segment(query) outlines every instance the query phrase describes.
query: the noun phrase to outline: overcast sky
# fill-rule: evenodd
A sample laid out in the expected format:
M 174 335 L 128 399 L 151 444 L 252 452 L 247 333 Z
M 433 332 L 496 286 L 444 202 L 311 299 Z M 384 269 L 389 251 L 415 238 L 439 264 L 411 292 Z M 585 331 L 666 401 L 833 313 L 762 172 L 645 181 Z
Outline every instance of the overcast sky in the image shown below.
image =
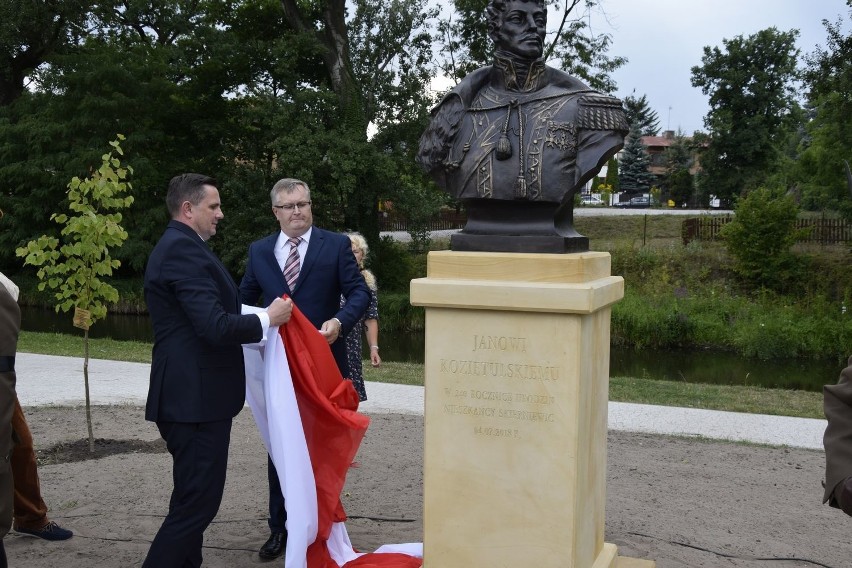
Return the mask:
M 844 31 L 849 29 L 848 9 L 845 0 L 603 0 L 606 17 L 592 18 L 595 33 L 610 33 L 613 41 L 609 54 L 626 56 L 630 62 L 612 75 L 619 86 L 616 95 L 622 98 L 635 90 L 637 97 L 646 94 L 651 107 L 659 116 L 661 130 L 681 130 L 689 136 L 696 130 L 704 130 L 703 118 L 708 111 L 707 98 L 699 89 L 691 85 L 691 67 L 700 66 L 704 46 L 718 47 L 724 51 L 723 40 L 741 35 L 745 37 L 772 26 L 782 31 L 797 29 L 801 32 L 797 44 L 803 54 L 812 52 L 817 45 L 825 47 L 827 38 L 822 22 L 823 18 L 833 22 L 842 16 Z
M 636 96 L 646 95 L 651 107 L 659 116 L 661 130 L 682 130 L 687 136 L 698 130 L 704 130 L 703 119 L 709 109 L 706 96 L 691 84 L 691 67 L 700 66 L 704 46 L 718 47 L 724 51 L 723 40 L 741 36 L 745 37 L 772 26 L 782 31 L 798 29 L 800 33 L 797 45 L 803 54 L 813 52 L 817 45 L 825 47 L 826 34 L 821 20 L 836 21 L 839 17 L 843 19 L 843 30 L 849 31 L 849 10 L 844 0 L 602 0 L 603 13 L 592 14 L 593 33 L 609 33 L 614 40 L 608 53 L 627 57 L 630 62 L 612 75 L 618 86 L 615 95 L 622 98 L 635 92 Z M 435 88 L 441 91 L 451 85 L 445 78 L 437 78 Z M 551 30 L 559 23 L 552 11 L 548 22 Z M 440 5 L 448 5 L 450 0 L 433 0 Z

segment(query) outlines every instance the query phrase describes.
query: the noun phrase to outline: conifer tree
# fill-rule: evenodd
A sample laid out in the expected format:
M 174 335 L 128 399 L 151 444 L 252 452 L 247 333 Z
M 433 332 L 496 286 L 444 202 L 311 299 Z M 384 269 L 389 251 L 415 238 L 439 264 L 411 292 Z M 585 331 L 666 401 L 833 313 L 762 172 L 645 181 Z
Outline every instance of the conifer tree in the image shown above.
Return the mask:
M 649 171 L 650 159 L 646 148 L 641 139 L 641 134 L 638 124 L 633 123 L 626 144 L 620 159 L 619 168 L 619 181 L 620 189 L 631 195 L 647 193 L 654 181 L 654 176 Z
M 646 94 L 638 98 L 632 94 L 626 97 L 623 101 L 626 115 L 629 124 L 637 124 L 642 136 L 657 136 L 659 132 L 659 118 L 657 112 L 651 109 Z

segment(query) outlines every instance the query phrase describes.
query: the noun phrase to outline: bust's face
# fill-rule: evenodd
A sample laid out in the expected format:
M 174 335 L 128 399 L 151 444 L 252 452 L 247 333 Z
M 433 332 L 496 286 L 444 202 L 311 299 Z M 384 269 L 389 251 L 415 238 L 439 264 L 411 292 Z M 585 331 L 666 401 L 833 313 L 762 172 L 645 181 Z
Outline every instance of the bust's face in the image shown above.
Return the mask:
M 546 29 L 546 10 L 536 2 L 527 2 L 516 0 L 511 0 L 506 3 L 506 8 L 503 13 L 501 26 L 494 33 L 494 39 L 497 49 L 506 51 L 527 59 L 537 59 L 542 56 Z

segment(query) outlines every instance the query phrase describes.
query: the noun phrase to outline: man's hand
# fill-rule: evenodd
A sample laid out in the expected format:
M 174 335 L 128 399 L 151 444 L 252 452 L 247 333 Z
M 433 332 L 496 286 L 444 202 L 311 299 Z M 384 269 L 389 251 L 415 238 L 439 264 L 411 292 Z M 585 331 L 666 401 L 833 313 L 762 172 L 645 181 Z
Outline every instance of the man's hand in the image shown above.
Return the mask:
M 267 309 L 270 320 L 270 326 L 279 326 L 288 322 L 292 314 L 293 304 L 291 298 L 284 299 L 280 298 L 276 298 Z
M 329 345 L 335 342 L 341 333 L 342 324 L 337 318 L 333 318 L 323 323 L 320 329 L 320 333 L 325 337 Z

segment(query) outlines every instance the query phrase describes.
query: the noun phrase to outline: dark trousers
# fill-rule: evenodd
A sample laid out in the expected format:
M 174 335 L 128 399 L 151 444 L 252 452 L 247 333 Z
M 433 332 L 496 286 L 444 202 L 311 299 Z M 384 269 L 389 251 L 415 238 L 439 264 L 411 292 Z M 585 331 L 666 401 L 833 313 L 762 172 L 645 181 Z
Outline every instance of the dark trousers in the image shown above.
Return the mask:
M 13 441 L 12 419 L 16 397 L 15 385 L 16 377 L 14 371 L 6 372 L 0 371 L 0 539 L 7 534 L 12 525 L 14 488 L 11 461 Z
M 14 482 L 14 528 L 19 529 L 26 529 L 39 530 L 47 524 L 47 507 L 41 495 L 37 464 L 32 435 L 19 402 L 16 397 L 14 412 L 12 419 L 12 428 L 18 440 L 12 451 L 11 458 L 11 464 Z
M 196 568 L 202 565 L 203 533 L 216 516 L 222 499 L 226 475 L 229 442 L 232 419 L 219 421 L 193 424 L 189 423 L 157 422 L 157 426 L 173 458 L 173 480 L 174 486 L 169 505 L 169 512 L 152 543 L 142 568 Z
M 268 471 L 269 493 L 269 513 L 268 524 L 272 532 L 286 532 L 286 523 L 287 515 L 285 506 L 285 502 L 277 471 L 271 458 L 268 454 Z

